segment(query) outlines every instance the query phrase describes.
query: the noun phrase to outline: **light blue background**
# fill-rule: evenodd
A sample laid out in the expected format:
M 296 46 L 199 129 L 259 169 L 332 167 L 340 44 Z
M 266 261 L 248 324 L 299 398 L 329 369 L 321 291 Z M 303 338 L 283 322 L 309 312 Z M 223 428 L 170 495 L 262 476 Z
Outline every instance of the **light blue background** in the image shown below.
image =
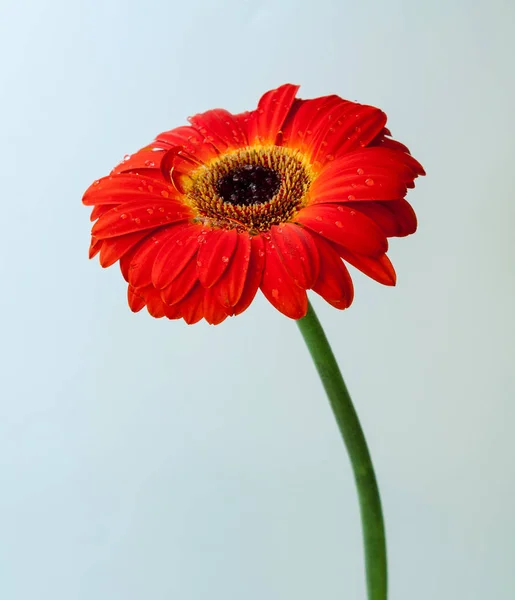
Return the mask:
M 89 212 L 80 202 L 83 190 L 122 158 L 194 113 L 218 106 L 237 111 L 252 108 L 263 91 L 287 81 L 302 84 L 302 98 L 334 93 L 384 108 L 395 137 L 407 143 L 429 172 L 410 195 L 421 224 L 416 236 L 391 243 L 391 255 L 400 279 L 394 290 L 355 275 L 356 301 L 343 314 L 315 299 L 361 415 L 379 474 L 388 530 L 392 600 L 507 600 L 515 597 L 514 448 L 514 158 L 513 3 L 500 1 L 237 1 L 26 1 L 5 3 L 0 10 L 1 245 L 0 596 L 6 600 L 180 600 L 228 599 L 363 600 L 365 596 L 358 508 L 350 468 L 327 402 L 295 325 L 259 298 L 245 314 L 218 327 L 157 320 L 127 310 L 124 283 L 116 266 L 106 271 L 87 259 Z

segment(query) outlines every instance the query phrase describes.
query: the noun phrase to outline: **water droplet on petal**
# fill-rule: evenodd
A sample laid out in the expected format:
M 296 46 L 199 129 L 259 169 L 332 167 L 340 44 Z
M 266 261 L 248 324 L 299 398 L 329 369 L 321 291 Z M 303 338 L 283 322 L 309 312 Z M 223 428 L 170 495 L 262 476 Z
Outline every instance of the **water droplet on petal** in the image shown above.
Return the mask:
M 343 225 L 341 221 L 336 221 L 335 224 L 338 228 L 343 228 Z
M 154 152 L 160 151 L 164 151 L 166 149 L 158 147 L 153 147 L 151 151 Z
M 144 164 L 146 165 L 144 166 L 150 167 L 154 167 L 155 165 L 156 164 L 152 161 L 148 160 L 146 160 Z
M 196 263 L 198 267 L 202 267 L 202 262 L 199 260 L 197 260 L 197 263 Z
M 137 217 L 135 219 L 134 217 L 134 221 L 136 224 L 140 224 L 141 223 L 141 219 Z
M 365 180 L 365 184 L 369 186 L 373 186 L 374 184 L 374 180 L 369 178 Z
M 169 192 L 165 190 L 162 190 L 161 193 L 162 196 L 166 198 L 170 197 L 169 196 Z
M 229 257 L 225 256 L 222 256 L 221 259 L 223 263 L 228 263 L 229 261 Z
M 258 253 L 260 257 L 264 257 L 265 255 L 265 254 L 264 250 L 260 249 L 258 252 Z
M 153 214 L 154 210 L 152 208 L 148 208 L 147 211 L 148 214 L 151 215 Z
M 330 154 L 329 153 L 326 157 L 327 162 L 328 161 L 331 161 L 335 159 L 334 155 Z
M 357 170 L 357 174 L 362 175 L 364 174 L 364 170 L 362 168 L 358 168 Z
M 323 220 L 321 216 L 317 216 L 316 215 L 315 220 L 320 221 L 322 221 Z
M 356 199 L 354 195 L 350 194 L 352 195 L 348 195 L 348 200 L 351 201 L 355 200 Z
M 127 218 L 127 214 L 123 213 L 120 215 L 120 219 L 125 219 Z
M 278 299 L 279 295 L 279 291 L 276 289 L 272 289 L 272 292 L 271 292 L 274 299 Z
M 124 154 L 123 161 L 126 161 L 130 159 L 131 157 L 131 155 L 127 154 L 125 156 Z

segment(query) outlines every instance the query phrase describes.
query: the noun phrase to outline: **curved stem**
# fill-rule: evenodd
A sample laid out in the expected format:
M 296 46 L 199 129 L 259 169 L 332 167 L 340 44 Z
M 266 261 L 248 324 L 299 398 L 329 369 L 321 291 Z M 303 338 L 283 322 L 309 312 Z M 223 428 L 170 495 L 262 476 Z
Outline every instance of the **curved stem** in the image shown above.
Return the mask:
M 356 412 L 337 363 L 326 336 L 310 303 L 305 317 L 297 321 L 298 325 L 310 352 L 332 407 L 340 431 L 346 446 L 353 469 L 359 500 L 363 532 L 368 600 L 387 600 L 387 566 L 385 532 L 379 491 L 367 443 Z

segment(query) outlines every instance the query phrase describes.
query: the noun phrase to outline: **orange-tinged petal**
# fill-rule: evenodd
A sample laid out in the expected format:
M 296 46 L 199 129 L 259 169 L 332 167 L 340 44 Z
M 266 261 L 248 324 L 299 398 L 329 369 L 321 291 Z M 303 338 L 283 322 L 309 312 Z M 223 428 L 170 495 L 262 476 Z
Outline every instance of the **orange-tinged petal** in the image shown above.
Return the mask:
M 377 224 L 368 217 L 357 211 L 342 205 L 337 206 L 331 205 L 311 205 L 301 210 L 295 220 L 311 230 L 329 240 L 335 242 L 352 251 L 368 255 L 377 256 L 387 251 L 388 245 L 385 235 Z
M 301 318 L 306 315 L 308 305 L 306 292 L 294 282 L 285 267 L 281 259 L 273 242 L 265 237 L 265 248 L 266 258 L 262 281 L 260 286 L 263 293 L 270 303 L 281 312 L 290 318 L 297 319 Z
M 270 232 L 272 240 L 287 271 L 297 285 L 304 289 L 310 289 L 318 277 L 319 265 L 319 258 L 317 246 L 311 234 L 306 230 L 292 223 L 272 227 Z
M 294 102 L 299 86 L 290 84 L 286 84 L 264 94 L 260 100 L 257 109 L 251 113 L 247 124 L 248 140 L 251 145 L 257 142 L 263 144 L 269 143 L 275 144 L 279 133 Z
M 212 288 L 214 296 L 221 305 L 228 308 L 233 307 L 239 302 L 242 296 L 246 281 L 250 263 L 251 247 L 251 238 L 247 232 L 238 233 L 238 241 L 229 265 L 226 271 Z
M 92 229 L 92 235 L 102 239 L 115 237 L 138 231 L 151 229 L 186 220 L 193 216 L 191 210 L 186 206 L 177 202 L 169 201 L 161 202 L 157 199 L 151 198 L 146 200 L 129 202 L 114 208 L 100 218 L 94 225 Z
M 312 289 L 318 294 L 324 298 L 327 302 L 336 308 L 340 309 L 344 309 L 350 306 L 353 300 L 354 292 L 352 280 L 348 271 L 338 254 L 331 244 L 317 236 L 316 241 L 320 257 L 320 268 L 318 278 Z
M 153 285 L 158 289 L 166 288 L 186 267 L 192 259 L 196 259 L 199 246 L 199 240 L 202 240 L 201 234 L 203 230 L 201 226 L 197 224 L 187 224 L 178 227 L 174 227 L 169 237 L 162 245 L 154 260 L 151 276 Z
M 199 280 L 204 287 L 208 288 L 214 285 L 220 278 L 229 266 L 230 262 L 238 241 L 238 233 L 234 230 L 213 230 L 209 231 L 203 237 L 198 254 L 197 263 L 197 271 Z

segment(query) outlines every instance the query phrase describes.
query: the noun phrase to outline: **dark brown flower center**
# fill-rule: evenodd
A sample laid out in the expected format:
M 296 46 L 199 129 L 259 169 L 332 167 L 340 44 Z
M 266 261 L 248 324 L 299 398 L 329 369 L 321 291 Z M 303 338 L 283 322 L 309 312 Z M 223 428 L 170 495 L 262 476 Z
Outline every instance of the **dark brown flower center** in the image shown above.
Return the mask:
M 280 188 L 281 184 L 281 178 L 279 174 L 271 168 L 253 164 L 247 164 L 233 170 L 219 179 L 216 186 L 220 196 L 224 201 L 234 205 L 240 205 L 247 206 L 257 204 L 263 204 L 270 201 L 276 195 Z
M 308 201 L 308 191 L 314 176 L 309 164 L 300 152 L 289 148 L 274 146 L 253 146 L 239 149 L 221 155 L 209 163 L 199 167 L 189 174 L 189 181 L 185 186 L 185 201 L 196 213 L 195 220 L 211 226 L 227 229 L 240 228 L 255 234 L 269 230 L 272 226 L 291 221 L 297 213 Z

